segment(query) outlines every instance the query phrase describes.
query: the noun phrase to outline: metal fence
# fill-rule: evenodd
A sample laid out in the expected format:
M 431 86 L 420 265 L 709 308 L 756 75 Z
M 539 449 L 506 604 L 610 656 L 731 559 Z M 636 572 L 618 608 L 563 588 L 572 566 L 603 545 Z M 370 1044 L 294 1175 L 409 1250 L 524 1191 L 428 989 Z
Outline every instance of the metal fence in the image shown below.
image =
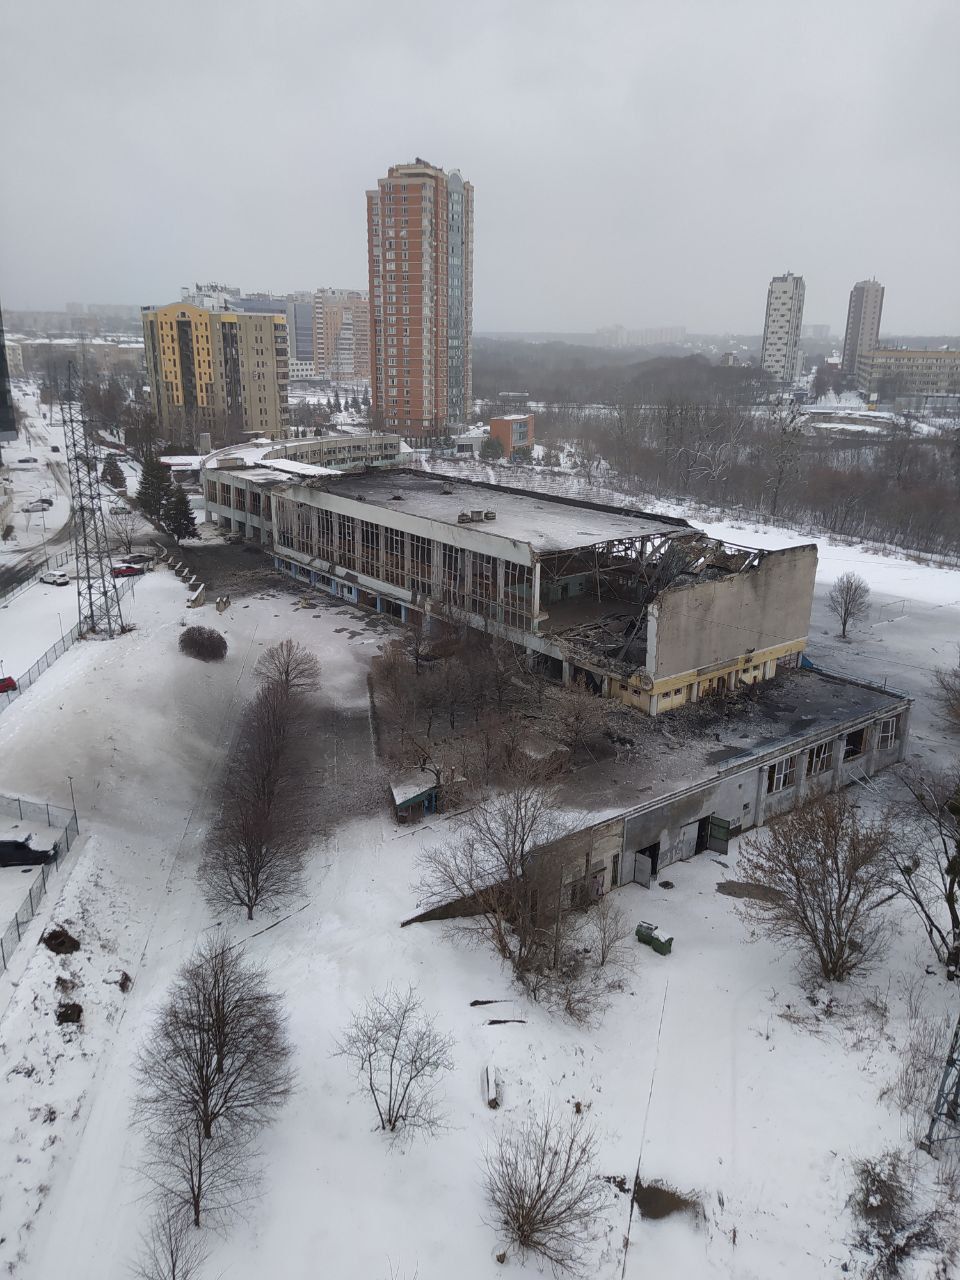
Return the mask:
M 78 834 L 77 811 L 52 805 L 33 802 L 16 797 L 0 796 L 0 815 L 42 824 L 58 833 L 52 839 L 54 854 L 50 863 L 40 866 L 34 878 L 29 885 L 27 895 L 0 937 L 0 974 L 5 971 L 26 927 L 35 915 L 46 893 L 50 878 L 64 868 Z
M 83 636 L 79 624 L 76 624 L 53 645 L 22 675 L 16 679 L 16 689 L 0 695 L 0 713 L 4 710 L 38 679 L 37 678 Z M 118 596 L 122 597 L 131 587 L 135 578 L 124 578 L 117 583 Z
M 54 556 L 49 556 L 26 578 L 4 592 L 0 592 L 0 602 L 8 602 L 33 585 L 42 574 L 50 570 L 58 568 L 69 561 L 73 555 L 72 550 L 67 550 Z

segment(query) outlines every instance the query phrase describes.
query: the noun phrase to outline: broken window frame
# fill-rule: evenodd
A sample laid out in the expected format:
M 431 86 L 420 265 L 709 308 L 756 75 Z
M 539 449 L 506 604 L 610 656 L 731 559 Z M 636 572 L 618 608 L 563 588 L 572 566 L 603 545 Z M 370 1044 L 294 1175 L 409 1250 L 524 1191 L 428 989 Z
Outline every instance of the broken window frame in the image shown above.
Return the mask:
M 768 767 L 767 788 L 767 794 L 775 794 L 793 787 L 796 783 L 796 769 L 797 759 L 795 755 L 781 759 Z

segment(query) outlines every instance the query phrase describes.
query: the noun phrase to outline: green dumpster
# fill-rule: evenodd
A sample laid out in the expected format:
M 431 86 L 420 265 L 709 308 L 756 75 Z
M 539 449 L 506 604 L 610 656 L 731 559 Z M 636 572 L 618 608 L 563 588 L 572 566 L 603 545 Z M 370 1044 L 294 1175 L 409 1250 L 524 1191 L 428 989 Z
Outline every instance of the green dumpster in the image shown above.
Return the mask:
M 673 937 L 662 939 L 657 934 L 657 925 L 641 921 L 635 931 L 638 942 L 648 946 L 660 955 L 667 955 L 672 952 Z

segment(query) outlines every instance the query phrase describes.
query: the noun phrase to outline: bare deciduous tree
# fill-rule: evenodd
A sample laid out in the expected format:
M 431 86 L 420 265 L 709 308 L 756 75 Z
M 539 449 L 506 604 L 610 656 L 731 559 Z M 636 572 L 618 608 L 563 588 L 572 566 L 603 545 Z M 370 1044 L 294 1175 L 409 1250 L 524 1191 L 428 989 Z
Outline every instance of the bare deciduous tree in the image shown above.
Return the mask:
M 493 1225 L 504 1233 L 510 1245 L 522 1253 L 533 1252 L 550 1264 L 555 1273 L 564 1270 L 578 1272 L 583 1267 L 585 1248 L 600 1233 L 600 1216 L 606 1200 L 605 1186 L 596 1173 L 596 1138 L 583 1116 L 573 1114 L 564 1119 L 550 1107 L 502 1133 L 496 1143 L 485 1152 L 485 1187 L 493 1212 Z
M 138 1280 L 196 1280 L 206 1258 L 206 1242 L 178 1203 L 161 1202 L 141 1242 L 141 1249 L 134 1265 L 134 1273 Z
M 604 700 L 590 691 L 583 680 L 579 679 L 568 687 L 553 691 L 548 714 L 548 722 L 553 734 L 573 755 L 580 749 L 588 751 L 606 729 L 608 708 L 604 706 Z
M 802 962 L 828 981 L 841 981 L 879 957 L 885 937 L 885 926 L 879 909 L 891 896 L 883 872 L 892 842 L 889 825 L 882 820 L 873 822 L 859 818 L 847 791 L 812 799 L 759 832 L 749 834 L 741 845 L 740 868 L 743 879 L 765 890 L 755 899 L 745 899 L 740 906 L 743 915 L 768 936 L 790 942 L 800 949 Z
M 266 650 L 257 663 L 254 674 L 264 683 L 277 685 L 288 697 L 316 692 L 319 688 L 321 670 L 319 661 L 315 655 L 303 645 L 288 637 Z
M 960 659 L 954 668 L 936 668 L 934 674 L 936 689 L 936 695 L 948 719 L 956 728 L 960 729 Z
M 913 803 L 902 822 L 890 860 L 892 888 L 909 903 L 919 917 L 940 962 L 946 965 L 948 978 L 954 979 L 960 969 L 960 762 L 955 762 L 948 768 L 926 772 L 906 767 L 900 775 Z
M 851 571 L 847 571 L 838 577 L 828 594 L 828 608 L 839 620 L 841 627 L 841 636 L 846 639 L 848 627 L 857 622 L 867 615 L 869 610 L 870 587 L 862 577 Z
M 538 916 L 547 879 L 535 856 L 537 849 L 562 837 L 570 828 L 556 813 L 557 793 L 537 783 L 520 783 L 471 810 L 461 825 L 458 836 L 425 851 L 421 859 L 419 893 L 425 907 L 439 907 L 464 899 L 476 913 L 454 923 L 466 931 L 481 931 L 520 977 L 530 966 L 544 942 Z
M 452 1067 L 453 1038 L 440 1034 L 433 1018 L 423 1013 L 421 1001 L 412 986 L 404 993 L 390 986 L 382 993 L 372 995 L 354 1017 L 336 1048 L 337 1055 L 346 1058 L 354 1067 L 361 1086 L 372 1096 L 381 1129 L 395 1134 L 398 1130 L 434 1132 L 443 1123 L 435 1094 L 439 1078 Z
M 604 894 L 588 916 L 592 935 L 592 947 L 598 967 L 604 967 L 611 961 L 615 961 L 623 943 L 631 934 L 632 928 L 623 911 L 613 902 L 612 895 Z
M 251 920 L 256 908 L 274 910 L 302 892 L 303 851 L 309 832 L 302 801 L 309 771 L 309 757 L 295 751 L 305 728 L 303 693 L 289 692 L 284 677 L 266 680 L 245 710 L 235 752 L 221 784 L 219 816 L 211 832 L 198 873 L 208 900 L 214 909 L 242 906 Z M 288 675 L 291 680 L 309 680 L 309 668 L 292 662 Z M 277 655 L 278 662 L 286 662 L 284 655 Z
M 107 531 L 111 542 L 125 554 L 129 554 L 133 551 L 134 543 L 142 523 L 139 515 L 131 510 L 111 512 L 107 518 Z
M 269 989 L 265 973 L 218 933 L 204 941 L 181 970 L 142 1048 L 138 1060 L 138 1116 L 153 1133 L 162 1128 L 188 1132 L 195 1123 L 203 1140 L 225 1128 L 252 1131 L 272 1119 L 287 1099 L 292 1088 L 291 1053 L 280 998 Z
M 220 1227 L 233 1214 L 255 1197 L 258 1176 L 252 1167 L 254 1153 L 251 1134 L 221 1126 L 208 1138 L 204 1137 L 201 1124 L 191 1118 L 175 1123 L 157 1123 L 148 1130 L 149 1147 L 143 1170 L 161 1202 L 172 1212 L 185 1215 L 195 1229 L 206 1221 Z

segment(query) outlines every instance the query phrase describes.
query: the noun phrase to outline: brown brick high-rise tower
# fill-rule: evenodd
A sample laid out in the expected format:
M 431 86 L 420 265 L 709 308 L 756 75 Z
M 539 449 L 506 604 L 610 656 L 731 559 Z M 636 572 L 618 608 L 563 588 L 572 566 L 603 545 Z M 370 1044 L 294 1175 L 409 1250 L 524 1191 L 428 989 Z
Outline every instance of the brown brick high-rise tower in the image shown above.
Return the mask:
M 383 427 L 412 440 L 442 437 L 448 424 L 466 421 L 472 410 L 471 336 L 472 320 L 473 188 L 455 169 L 448 173 L 418 158 L 414 163 L 391 166 L 386 177 L 378 180 L 377 189 L 367 192 L 371 376 L 373 409 Z

